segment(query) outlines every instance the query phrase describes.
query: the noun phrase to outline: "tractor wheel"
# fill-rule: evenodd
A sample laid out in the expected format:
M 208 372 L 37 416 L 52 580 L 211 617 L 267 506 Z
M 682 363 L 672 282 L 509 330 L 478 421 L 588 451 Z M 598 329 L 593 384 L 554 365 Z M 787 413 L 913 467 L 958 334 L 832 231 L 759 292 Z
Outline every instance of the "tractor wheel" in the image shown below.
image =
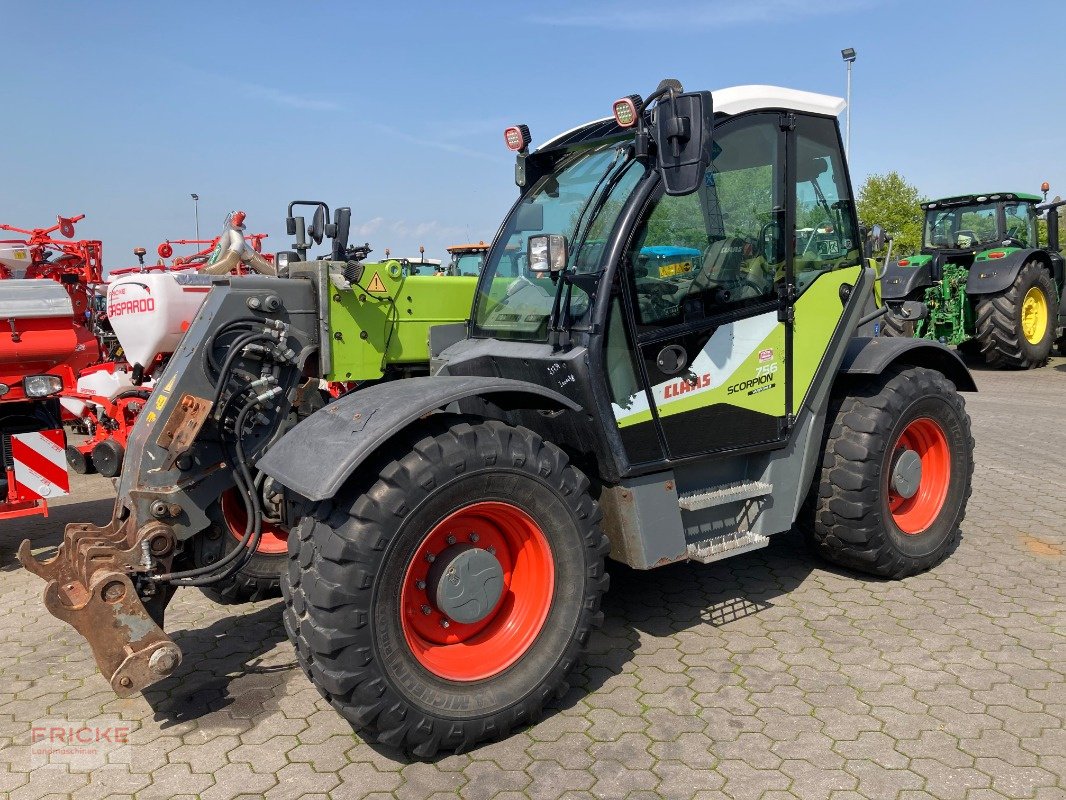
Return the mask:
M 799 523 L 815 550 L 825 558 L 846 567 L 884 577 L 900 578 L 926 570 L 940 562 L 955 547 L 971 488 L 974 444 L 964 401 L 951 382 L 940 373 L 925 368 L 911 367 L 888 372 L 851 387 L 847 395 L 835 397 L 827 421 L 822 462 Z
M 891 310 L 882 317 L 880 329 L 881 335 L 886 336 L 910 338 L 914 338 L 915 328 L 915 321 L 906 319 L 898 315 Z
M 90 456 L 72 445 L 68 445 L 65 450 L 66 461 L 70 469 L 79 474 L 94 474 L 96 470 Z
M 288 531 L 283 527 L 265 518 L 262 523 L 262 533 L 255 553 L 234 576 L 223 582 L 202 588 L 203 593 L 216 602 L 223 604 L 241 603 L 275 597 L 280 594 L 280 580 L 288 562 L 287 551 Z M 218 545 L 214 550 L 212 561 L 217 561 L 238 547 L 247 523 L 247 512 L 239 493 L 234 489 L 228 489 L 208 512 L 214 523 L 212 532 Z
M 591 631 L 603 620 L 598 604 L 609 582 L 603 564 L 609 545 L 600 528 L 601 512 L 589 493 L 589 482 L 561 450 L 527 429 L 492 422 L 460 422 L 399 449 L 402 454 L 378 472 L 352 479 L 335 499 L 320 504 L 292 530 L 288 568 L 282 582 L 286 605 L 284 623 L 304 670 L 325 698 L 364 736 L 428 759 L 440 749 L 462 751 L 484 739 L 505 737 L 511 729 L 537 720 L 546 702 L 566 690 L 565 676 L 578 664 Z
M 1001 368 L 1027 369 L 1044 365 L 1049 357 L 1055 335 L 1054 314 L 1056 292 L 1054 282 L 1039 262 L 1033 259 L 1023 266 L 1011 287 L 1000 293 L 979 298 L 976 309 L 976 330 L 987 364 Z

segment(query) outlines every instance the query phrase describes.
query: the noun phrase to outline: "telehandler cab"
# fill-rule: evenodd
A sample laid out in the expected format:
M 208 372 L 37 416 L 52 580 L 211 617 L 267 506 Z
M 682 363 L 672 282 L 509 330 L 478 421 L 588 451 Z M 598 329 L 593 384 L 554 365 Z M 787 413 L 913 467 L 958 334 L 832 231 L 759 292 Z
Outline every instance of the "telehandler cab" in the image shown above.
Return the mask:
M 159 382 L 153 406 L 135 425 L 110 526 L 70 525 L 56 557 L 38 562 L 24 542 L 19 558 L 47 581 L 46 605 L 88 638 L 100 669 L 120 696 L 139 691 L 173 673 L 181 653 L 162 628 L 164 609 L 176 586 L 208 582 L 240 565 L 241 547 L 205 566 L 192 567 L 209 523 L 204 509 L 233 485 L 247 505 L 246 542 L 259 537 L 260 502 L 275 503 L 289 529 L 284 621 L 303 669 L 331 704 L 366 736 L 424 757 L 499 737 L 537 717 L 582 656 L 608 584 L 606 556 L 641 570 L 686 559 L 708 563 L 764 546 L 797 523 L 820 553 L 837 563 L 882 577 L 900 578 L 936 565 L 956 543 L 970 490 L 973 443 L 961 392 L 976 388 L 958 356 L 935 342 L 857 336 L 877 314 L 836 119 L 842 100 L 765 85 L 686 93 L 676 81 L 664 81 L 650 97 L 629 96 L 615 103 L 613 116 L 574 128 L 530 152 L 527 127 L 508 128 L 505 143 L 517 153 L 518 200 L 507 216 L 480 271 L 470 322 L 431 331 L 434 375 L 384 383 L 339 398 L 281 434 L 303 374 L 334 376 L 347 336 L 344 313 L 367 300 L 368 269 L 336 239 L 329 259 L 287 259 L 288 278 L 219 279 Z

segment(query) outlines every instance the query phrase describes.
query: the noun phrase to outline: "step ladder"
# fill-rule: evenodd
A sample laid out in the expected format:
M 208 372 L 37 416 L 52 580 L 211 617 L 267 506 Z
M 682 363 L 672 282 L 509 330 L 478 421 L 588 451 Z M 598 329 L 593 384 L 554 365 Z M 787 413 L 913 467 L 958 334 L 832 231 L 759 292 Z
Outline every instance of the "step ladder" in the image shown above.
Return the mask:
M 757 498 L 770 495 L 773 490 L 772 484 L 759 481 L 739 481 L 711 488 L 691 491 L 679 496 L 678 502 L 681 509 L 687 511 L 696 511 L 708 508 Z
M 687 556 L 690 560 L 694 560 L 706 564 L 739 554 L 767 546 L 769 542 L 769 537 L 764 535 L 750 532 L 732 532 L 697 542 L 690 543 L 687 547 Z
M 715 507 L 738 503 L 744 503 L 771 495 L 773 488 L 772 484 L 761 481 L 745 480 L 688 492 L 678 497 L 679 506 L 683 511 L 693 512 Z M 767 546 L 769 542 L 768 536 L 744 530 L 729 530 L 719 535 L 687 544 L 687 557 L 691 560 L 708 563 Z M 730 513 L 731 518 L 736 519 L 741 515 L 739 510 L 736 514 Z

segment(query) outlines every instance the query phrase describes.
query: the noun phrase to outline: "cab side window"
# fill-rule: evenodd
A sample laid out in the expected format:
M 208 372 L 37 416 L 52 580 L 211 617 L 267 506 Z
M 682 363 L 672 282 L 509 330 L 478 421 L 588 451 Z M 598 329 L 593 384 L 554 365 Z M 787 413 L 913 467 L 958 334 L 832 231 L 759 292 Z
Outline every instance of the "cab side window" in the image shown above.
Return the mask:
M 793 189 L 796 208 L 796 227 L 794 239 L 794 270 L 798 292 L 802 292 L 819 274 L 860 263 L 860 245 L 854 225 L 854 209 L 843 165 L 837 127 L 831 119 L 801 116 L 798 120 L 796 142 L 796 183 Z
M 643 326 L 666 326 L 690 321 L 725 310 L 763 303 L 776 297 L 775 282 L 784 278 L 784 251 L 780 244 L 780 187 L 784 185 L 782 140 L 777 114 L 759 114 L 737 120 L 719 134 L 714 141 L 714 157 L 700 188 L 687 196 L 660 196 L 654 201 L 626 257 L 635 279 L 638 322 Z
M 1036 237 L 1035 212 L 1030 204 L 1013 203 L 1005 206 L 1006 238 L 1014 240 L 1025 247 L 1036 246 Z

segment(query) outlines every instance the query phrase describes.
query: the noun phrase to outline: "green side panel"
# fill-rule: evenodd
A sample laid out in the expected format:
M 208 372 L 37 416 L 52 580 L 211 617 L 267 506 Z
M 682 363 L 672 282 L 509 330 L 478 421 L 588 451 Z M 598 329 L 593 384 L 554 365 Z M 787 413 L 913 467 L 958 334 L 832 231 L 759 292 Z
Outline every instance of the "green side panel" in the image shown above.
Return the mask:
M 879 309 L 882 305 L 881 283 L 884 267 L 884 261 L 873 257 L 867 259 L 867 267 L 873 270 L 875 276 L 874 289 L 874 296 L 875 304 Z
M 975 258 L 975 262 L 984 261 L 994 261 L 999 260 L 1009 255 L 1022 249 L 1017 247 L 993 247 L 976 254 Z M 991 259 L 988 254 L 992 252 L 1000 253 L 1004 254 L 995 259 Z
M 897 261 L 897 266 L 905 269 L 912 268 L 916 268 L 932 262 L 933 256 L 929 254 L 917 254 L 902 258 Z M 905 265 L 900 264 L 899 262 L 905 260 L 909 263 Z
M 710 391 L 670 402 L 659 407 L 660 418 L 716 404 L 726 403 L 773 416 L 782 416 L 785 408 L 785 393 L 784 368 L 780 359 L 766 362 L 760 360 L 760 351 L 770 349 L 776 354 L 784 354 L 785 342 L 783 325 L 779 324 L 726 380 Z M 764 375 L 770 378 L 766 383 L 759 384 L 753 382 Z
M 843 313 L 843 305 L 840 295 L 840 287 L 846 283 L 854 286 L 859 279 L 863 267 L 855 266 L 841 269 L 819 276 L 797 300 L 795 308 L 795 320 L 793 330 L 793 406 L 798 410 L 807 398 L 816 372 L 824 357 Z
M 379 379 L 388 365 L 415 365 L 429 362 L 428 333 L 432 326 L 468 320 L 477 277 L 421 275 L 406 276 L 397 260 L 383 263 L 367 263 L 359 286 L 343 291 L 333 288 L 329 304 L 329 322 L 332 371 L 325 379 L 333 381 L 355 381 Z
M 661 418 L 718 404 L 727 404 L 774 416 L 783 416 L 785 407 L 784 365 L 778 354 L 784 354 L 785 332 L 783 323 L 777 323 L 763 340 L 739 366 L 727 375 L 712 375 L 713 388 L 666 401 L 656 407 Z M 794 407 L 798 408 L 809 392 L 817 369 L 825 355 L 843 312 L 839 288 L 846 283 L 855 285 L 863 267 L 854 266 L 823 274 L 817 277 L 797 300 L 795 310 L 793 359 Z M 622 428 L 652 420 L 651 410 L 645 410 L 619 418 L 616 423 Z

